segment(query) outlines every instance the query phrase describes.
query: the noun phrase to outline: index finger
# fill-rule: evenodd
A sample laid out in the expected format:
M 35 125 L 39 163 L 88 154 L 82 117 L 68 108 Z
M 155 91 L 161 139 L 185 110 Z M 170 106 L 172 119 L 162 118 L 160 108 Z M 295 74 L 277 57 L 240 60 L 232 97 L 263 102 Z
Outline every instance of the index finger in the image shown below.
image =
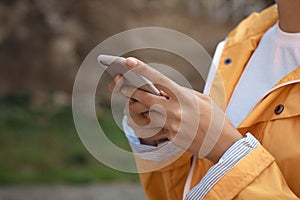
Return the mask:
M 154 69 L 148 65 L 141 61 L 135 58 L 131 57 L 130 57 L 126 59 L 126 64 L 128 68 L 129 69 L 141 75 L 142 75 L 152 82 L 158 89 L 167 92 L 170 96 L 172 93 L 176 93 L 178 85 L 178 84 L 160 72 Z

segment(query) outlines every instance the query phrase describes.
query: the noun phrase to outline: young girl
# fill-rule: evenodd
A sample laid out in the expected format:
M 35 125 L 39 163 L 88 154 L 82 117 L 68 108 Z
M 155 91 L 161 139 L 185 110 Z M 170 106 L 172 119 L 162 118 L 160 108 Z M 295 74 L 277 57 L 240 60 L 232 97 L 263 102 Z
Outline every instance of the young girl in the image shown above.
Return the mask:
M 160 120 L 160 115 L 166 117 L 166 122 L 157 135 L 145 139 L 134 140 L 129 136 L 129 140 L 134 151 L 149 152 L 149 157 L 137 158 L 138 166 L 160 163 L 170 155 L 170 150 L 153 157 L 153 152 L 170 142 L 178 148 L 184 149 L 185 138 L 194 138 L 191 144 L 183 155 L 177 160 L 165 168 L 156 171 L 140 174 L 141 181 L 147 195 L 148 199 L 241 199 L 300 199 L 300 172 L 298 168 L 300 164 L 300 104 L 300 23 L 299 0 L 277 0 L 277 4 L 265 10 L 259 14 L 253 14 L 238 25 L 218 47 L 213 61 L 218 65 L 217 69 L 212 68 L 203 94 L 181 87 L 139 60 L 132 58 L 127 58 L 127 65 L 153 82 L 159 82 L 165 87 L 157 86 L 167 93 L 162 95 L 169 98 L 155 96 L 138 89 L 125 86 L 121 90 L 124 96 L 131 98 L 124 124 L 124 130 L 129 135 L 134 133 L 137 137 L 147 131 L 158 127 L 140 127 L 134 124 L 149 124 L 149 114 L 156 112 L 156 120 Z M 219 135 L 212 130 L 209 134 L 213 136 L 218 135 L 216 144 L 204 158 L 198 155 L 210 125 L 217 126 L 223 116 L 225 120 Z M 202 117 L 195 138 L 189 128 L 190 124 L 196 114 Z M 159 104 L 164 107 L 166 115 L 158 110 L 154 111 L 148 109 L 155 104 Z M 214 116 L 212 102 L 216 103 L 225 113 L 219 112 Z M 180 130 L 186 137 L 175 138 Z M 174 93 L 182 97 L 180 105 Z M 123 79 L 117 76 L 112 85 Z M 191 101 L 192 96 L 196 98 L 196 104 Z M 199 106 L 201 113 L 197 112 Z

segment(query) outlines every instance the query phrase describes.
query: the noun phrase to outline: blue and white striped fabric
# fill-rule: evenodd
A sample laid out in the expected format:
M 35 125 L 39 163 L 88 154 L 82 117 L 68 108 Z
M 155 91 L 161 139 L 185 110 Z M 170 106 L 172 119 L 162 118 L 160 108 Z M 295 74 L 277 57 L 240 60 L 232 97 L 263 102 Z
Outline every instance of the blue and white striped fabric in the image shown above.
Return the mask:
M 205 196 L 222 177 L 239 162 L 242 158 L 246 156 L 258 146 L 259 142 L 248 132 L 244 137 L 233 144 L 223 155 L 218 162 L 218 163 L 211 167 L 209 170 L 199 183 L 190 191 L 186 194 L 185 200 L 203 199 Z M 157 161 L 161 161 L 166 159 L 178 153 L 181 149 L 175 146 L 172 142 L 168 141 L 163 143 L 156 147 L 146 145 L 142 145 L 137 137 L 136 137 L 133 129 L 127 125 L 127 119 L 126 115 L 123 119 L 123 125 L 124 131 L 129 141 L 131 147 L 134 152 L 141 158 L 147 160 Z
M 259 142 L 249 133 L 247 133 L 246 136 L 234 143 L 223 155 L 220 159 L 218 163 L 211 167 L 205 176 L 201 180 L 192 190 L 187 193 L 185 200 L 195 200 L 195 199 L 199 200 L 204 198 L 205 196 L 223 176 L 239 162 L 242 158 L 246 156 L 258 146 Z

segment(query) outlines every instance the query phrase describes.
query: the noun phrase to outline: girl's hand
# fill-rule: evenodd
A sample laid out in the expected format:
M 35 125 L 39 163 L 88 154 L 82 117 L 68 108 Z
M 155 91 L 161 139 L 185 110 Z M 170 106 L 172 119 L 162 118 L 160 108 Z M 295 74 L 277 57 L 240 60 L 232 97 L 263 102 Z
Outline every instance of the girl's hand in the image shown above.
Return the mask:
M 163 127 L 164 126 L 157 126 L 159 125 L 153 126 L 145 126 L 150 123 L 149 117 L 147 117 L 149 113 L 149 108 L 137 101 L 133 99 L 123 96 L 121 92 L 120 91 L 124 84 L 124 80 L 122 76 L 123 75 L 117 75 L 110 84 L 109 86 L 109 90 L 118 94 L 119 95 L 124 97 L 127 101 L 126 108 L 125 106 L 124 114 L 127 115 L 127 122 L 129 126 L 133 129 L 136 135 L 140 140 L 141 144 L 144 144 L 153 146 L 157 146 L 158 144 L 168 140 L 166 133 Z
M 242 137 L 223 112 L 209 97 L 198 92 L 181 86 L 159 72 L 150 67 L 144 63 L 134 58 L 127 58 L 127 64 L 128 68 L 144 76 L 155 84 L 158 89 L 164 91 L 164 96 L 158 96 L 130 86 L 123 86 L 120 91 L 126 97 L 131 99 L 128 107 L 126 113 L 131 118 L 127 122 L 142 134 L 142 137 L 165 136 L 177 146 L 194 154 L 200 155 L 202 157 L 206 157 L 216 163 L 226 150 L 236 141 Z M 157 130 L 156 135 L 152 132 L 148 135 L 147 129 Z M 165 98 L 165 94 L 170 98 Z

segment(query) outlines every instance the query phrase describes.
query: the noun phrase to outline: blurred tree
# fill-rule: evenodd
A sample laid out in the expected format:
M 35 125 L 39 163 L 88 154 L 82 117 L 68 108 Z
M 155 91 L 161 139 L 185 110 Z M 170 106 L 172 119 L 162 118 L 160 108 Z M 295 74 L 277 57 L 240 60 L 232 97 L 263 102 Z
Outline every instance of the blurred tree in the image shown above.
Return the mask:
M 160 26 L 180 31 L 192 37 L 201 43 L 211 54 L 217 42 L 223 38 L 236 23 L 253 11 L 260 10 L 274 1 L 270 0 L 250 0 L 246 1 L 232 0 L 189 0 L 185 1 L 175 0 L 126 0 L 122 1 L 112 0 L 91 0 L 87 1 L 79 0 L 0 0 L 0 20 L 1 24 L 0 33 L 0 93 L 11 90 L 27 90 L 31 91 L 46 90 L 60 90 L 70 93 L 72 89 L 74 78 L 82 60 L 92 48 L 109 36 L 131 28 L 147 26 Z

